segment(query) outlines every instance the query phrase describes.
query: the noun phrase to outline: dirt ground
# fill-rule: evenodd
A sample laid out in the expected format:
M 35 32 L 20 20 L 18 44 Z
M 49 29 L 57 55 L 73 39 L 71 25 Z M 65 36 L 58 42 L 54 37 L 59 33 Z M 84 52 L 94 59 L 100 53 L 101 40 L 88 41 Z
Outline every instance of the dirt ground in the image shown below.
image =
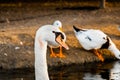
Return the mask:
M 120 49 L 120 32 L 118 28 L 120 24 L 120 7 L 102 9 L 92 8 L 68 8 L 63 9 L 55 8 L 54 9 L 37 7 L 0 7 L 0 68 L 3 69 L 25 68 L 30 68 L 34 67 L 34 38 L 36 30 L 41 26 L 47 24 L 52 24 L 55 20 L 59 20 L 62 22 L 64 31 L 67 36 L 67 41 L 66 41 L 70 48 L 70 50 L 67 50 L 63 49 L 63 51 L 66 56 L 67 57 L 63 59 L 57 58 L 50 58 L 49 54 L 50 52 L 48 47 L 47 55 L 48 63 L 49 66 L 54 66 L 72 64 L 80 64 L 88 62 L 99 61 L 99 60 L 92 52 L 84 50 L 78 42 L 74 34 L 72 26 L 74 25 L 82 28 L 95 29 L 99 29 L 108 34 L 119 49 Z M 107 50 L 100 50 L 100 51 L 106 59 L 112 60 L 115 59 L 111 53 Z M 60 50 L 56 49 L 54 50 L 57 52 Z

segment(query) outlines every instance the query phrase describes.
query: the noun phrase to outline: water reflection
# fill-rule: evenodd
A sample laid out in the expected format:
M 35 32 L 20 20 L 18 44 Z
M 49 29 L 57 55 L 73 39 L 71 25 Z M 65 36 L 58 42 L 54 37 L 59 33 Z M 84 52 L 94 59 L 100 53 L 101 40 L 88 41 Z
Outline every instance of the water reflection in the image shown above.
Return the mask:
M 93 74 L 89 72 L 90 73 L 84 73 L 84 75 L 83 80 L 120 80 L 120 61 L 115 61 L 117 62 L 113 62 L 112 64 L 112 68 L 110 68 L 111 65 L 109 64 L 105 64 L 107 65 L 102 66 L 102 68 L 99 67 L 99 68 L 101 71 L 97 73 Z M 107 70 L 107 68 L 108 68 L 108 69 Z M 105 76 L 106 76 L 106 77 L 105 78 Z
M 116 62 L 112 62 L 98 63 L 91 63 L 87 64 L 89 63 L 82 65 L 71 65 L 67 66 L 55 67 L 49 68 L 49 70 L 50 80 L 120 80 L 120 61 L 114 61 Z M 14 70 L 7 71 L 5 70 L 0 70 L 0 80 L 35 80 L 34 77 L 34 69 L 25 69 L 23 70 L 16 70 L 18 71 Z
M 116 61 L 118 62 L 115 62 L 112 69 L 110 69 L 110 80 L 120 80 L 120 61 Z
M 51 73 L 53 73 L 49 75 L 51 75 L 51 80 L 120 80 L 120 61 L 113 61 L 115 62 L 107 61 L 109 62 L 101 63 L 93 63 L 81 65 L 73 65 L 69 67 L 56 68 L 59 70 L 54 69 Z
M 18 69 L 16 70 L 0 70 L 0 80 L 34 80 L 34 73 L 33 69 L 24 69 L 20 70 L 22 69 Z
M 105 79 L 104 79 L 100 76 L 102 75 L 96 74 L 94 75 L 90 73 L 85 73 L 84 78 L 83 76 L 83 80 L 107 80 Z

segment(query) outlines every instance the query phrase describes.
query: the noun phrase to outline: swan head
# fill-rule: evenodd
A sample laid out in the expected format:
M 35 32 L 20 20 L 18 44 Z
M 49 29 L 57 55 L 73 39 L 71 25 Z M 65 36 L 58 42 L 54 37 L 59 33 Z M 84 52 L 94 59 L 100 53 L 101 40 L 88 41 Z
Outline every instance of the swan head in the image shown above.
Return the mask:
M 53 31 L 53 32 L 55 35 L 55 41 L 63 47 L 68 50 L 69 49 L 68 45 L 64 42 L 64 36 L 61 32 L 57 32 Z
M 62 31 L 62 24 L 59 20 L 55 20 L 57 21 L 54 21 L 53 25 L 57 27 Z

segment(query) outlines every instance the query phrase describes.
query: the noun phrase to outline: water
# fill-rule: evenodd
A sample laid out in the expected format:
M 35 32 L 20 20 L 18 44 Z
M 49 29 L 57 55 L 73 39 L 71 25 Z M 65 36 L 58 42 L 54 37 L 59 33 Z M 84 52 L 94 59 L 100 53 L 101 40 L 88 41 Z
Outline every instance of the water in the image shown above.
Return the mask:
M 59 67 L 49 68 L 49 72 L 50 78 L 52 80 L 120 80 L 120 61 L 108 61 L 104 63 L 91 63 L 87 64 L 89 63 L 82 65 L 77 65 L 75 64 L 67 66 L 63 66 Z M 5 70 L 1 70 L 0 73 L 0 80 L 34 80 L 34 69 L 25 69 L 23 70 L 11 70 L 9 71 Z

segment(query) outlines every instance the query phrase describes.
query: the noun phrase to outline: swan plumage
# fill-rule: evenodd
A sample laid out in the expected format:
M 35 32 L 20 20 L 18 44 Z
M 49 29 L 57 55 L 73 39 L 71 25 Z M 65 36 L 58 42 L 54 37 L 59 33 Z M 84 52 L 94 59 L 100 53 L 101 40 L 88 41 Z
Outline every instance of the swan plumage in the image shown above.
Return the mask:
M 48 45 L 52 47 L 55 47 L 62 46 L 67 49 L 69 49 L 67 45 L 66 43 L 65 45 L 65 38 L 66 40 L 65 35 L 59 28 L 58 25 L 62 23 L 59 21 L 55 21 L 53 25 L 46 25 L 42 26 L 36 31 L 35 40 L 34 50 L 35 52 L 35 80 L 49 80 L 49 77 L 47 67 L 47 62 L 46 57 L 47 47 Z
M 100 49 L 107 49 L 111 51 L 115 56 L 116 58 L 120 59 L 120 52 L 118 48 L 116 46 L 112 41 L 110 38 L 110 37 L 100 30 L 92 29 L 80 29 L 74 26 L 73 26 L 75 34 L 75 35 L 77 38 L 79 42 L 85 50 L 94 50 L 94 52 L 98 57 L 101 61 L 104 61 L 104 59 L 101 54 L 99 54 L 97 50 Z

